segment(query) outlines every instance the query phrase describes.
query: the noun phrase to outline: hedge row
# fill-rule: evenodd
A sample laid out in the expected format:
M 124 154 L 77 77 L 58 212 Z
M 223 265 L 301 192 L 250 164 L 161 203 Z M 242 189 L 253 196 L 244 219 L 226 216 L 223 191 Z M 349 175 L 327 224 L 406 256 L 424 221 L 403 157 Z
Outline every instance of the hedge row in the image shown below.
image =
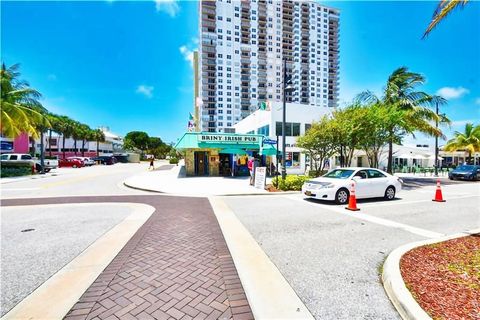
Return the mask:
M 8 177 L 23 176 L 32 174 L 32 164 L 24 163 L 10 163 L 2 162 L 1 167 L 0 173 L 0 177 L 5 178 L 3 177 Z
M 287 175 L 285 180 L 282 179 L 281 176 L 276 177 L 272 179 L 272 183 L 275 188 L 285 191 L 290 190 L 296 191 L 300 191 L 304 182 L 310 179 L 310 178 L 306 176 L 294 175 Z

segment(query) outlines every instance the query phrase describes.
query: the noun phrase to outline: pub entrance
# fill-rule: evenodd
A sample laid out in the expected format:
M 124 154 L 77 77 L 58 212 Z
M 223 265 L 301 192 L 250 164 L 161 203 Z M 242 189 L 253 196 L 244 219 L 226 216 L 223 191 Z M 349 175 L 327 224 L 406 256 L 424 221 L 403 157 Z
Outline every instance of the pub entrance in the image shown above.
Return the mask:
M 233 156 L 229 154 L 220 154 L 219 157 L 220 162 L 219 173 L 222 176 L 231 176 L 232 174 L 232 164 L 231 159 L 233 159 Z
M 195 152 L 194 153 L 194 163 L 195 175 L 198 176 L 204 176 L 208 175 L 208 153 L 204 151 L 197 151 Z

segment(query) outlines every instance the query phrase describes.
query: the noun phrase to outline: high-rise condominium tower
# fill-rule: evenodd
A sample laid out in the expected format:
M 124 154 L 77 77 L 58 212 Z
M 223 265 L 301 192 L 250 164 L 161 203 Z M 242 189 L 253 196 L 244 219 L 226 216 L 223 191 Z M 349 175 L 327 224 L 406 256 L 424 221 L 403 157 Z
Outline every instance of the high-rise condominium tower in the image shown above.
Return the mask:
M 337 106 L 339 81 L 338 71 L 339 57 L 339 10 L 320 5 L 317 1 L 240 0 L 219 0 L 217 1 L 201 1 L 199 6 L 200 24 L 199 65 L 198 82 L 201 105 L 200 112 L 200 130 L 212 132 L 232 132 L 232 126 L 258 108 L 259 103 L 282 101 L 283 60 L 287 60 L 287 74 L 292 75 L 295 92 L 287 92 L 287 102 L 333 107 Z

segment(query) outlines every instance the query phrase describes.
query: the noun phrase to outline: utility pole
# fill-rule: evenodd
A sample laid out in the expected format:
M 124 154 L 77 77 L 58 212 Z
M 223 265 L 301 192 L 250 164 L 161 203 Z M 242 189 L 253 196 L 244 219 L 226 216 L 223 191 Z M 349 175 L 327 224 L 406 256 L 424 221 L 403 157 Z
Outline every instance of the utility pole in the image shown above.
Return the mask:
M 282 130 L 282 170 L 281 174 L 284 181 L 286 177 L 286 168 L 285 164 L 286 158 L 286 106 L 286 95 L 287 91 L 292 92 L 295 90 L 292 85 L 292 77 L 287 74 L 287 61 L 288 60 L 284 59 L 284 66 L 283 71 L 284 69 L 283 80 L 283 107 Z

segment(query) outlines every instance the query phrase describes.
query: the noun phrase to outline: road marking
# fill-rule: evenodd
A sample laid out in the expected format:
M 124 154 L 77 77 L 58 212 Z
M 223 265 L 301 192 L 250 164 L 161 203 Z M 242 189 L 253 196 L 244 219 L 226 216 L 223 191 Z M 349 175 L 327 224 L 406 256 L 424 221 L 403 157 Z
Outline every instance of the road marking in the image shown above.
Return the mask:
M 436 238 L 444 235 L 445 234 L 435 232 L 420 228 L 415 227 L 401 223 L 369 215 L 362 212 L 353 213 L 347 210 L 343 207 L 329 206 L 325 206 L 319 207 L 319 205 L 311 202 L 306 201 L 300 198 L 296 197 L 287 196 L 286 198 L 297 201 L 313 206 L 317 208 L 321 208 L 332 211 L 351 217 L 367 221 L 373 223 L 385 226 L 399 229 L 418 235 L 428 238 Z
M 379 207 L 386 206 L 401 205 L 408 204 L 423 203 L 423 202 L 427 203 L 431 203 L 433 199 L 428 199 L 426 200 L 422 200 L 402 201 L 396 200 L 385 202 L 377 203 L 379 202 L 373 203 L 367 203 L 361 204 L 363 208 L 364 207 Z M 447 200 L 453 200 L 466 198 L 475 197 L 480 197 L 480 195 L 468 195 L 464 194 L 460 196 L 451 197 L 448 194 L 443 197 Z

